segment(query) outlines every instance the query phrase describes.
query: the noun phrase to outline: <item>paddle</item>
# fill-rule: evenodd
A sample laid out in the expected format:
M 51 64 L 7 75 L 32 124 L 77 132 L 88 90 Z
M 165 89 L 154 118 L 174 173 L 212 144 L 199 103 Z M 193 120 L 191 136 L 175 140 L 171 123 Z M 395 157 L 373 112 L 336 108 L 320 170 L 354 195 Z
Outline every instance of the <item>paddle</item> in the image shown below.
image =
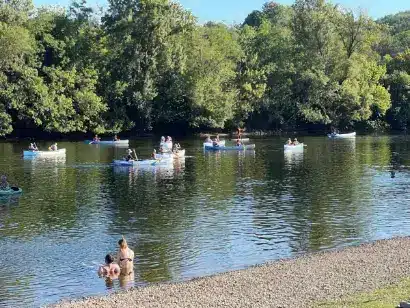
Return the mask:
M 137 162 L 138 158 L 139 157 L 137 157 L 135 149 L 133 149 L 133 152 L 135 156 L 135 159 Z

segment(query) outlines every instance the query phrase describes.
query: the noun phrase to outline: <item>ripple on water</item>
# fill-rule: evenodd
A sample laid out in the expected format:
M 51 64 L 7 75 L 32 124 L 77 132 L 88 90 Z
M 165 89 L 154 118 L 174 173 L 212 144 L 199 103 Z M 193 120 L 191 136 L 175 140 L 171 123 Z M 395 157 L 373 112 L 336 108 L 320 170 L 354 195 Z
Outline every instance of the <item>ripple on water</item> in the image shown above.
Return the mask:
M 124 150 L 108 147 L 91 147 L 83 143 L 61 143 L 67 150 L 66 158 L 54 160 L 24 160 L 14 155 L 23 151 L 20 144 L 0 144 L 1 157 L 0 165 L 24 191 L 20 197 L 0 199 L 0 264 L 9 264 L 0 268 L 0 307 L 21 307 L 38 306 L 65 298 L 108 293 L 134 284 L 141 285 L 163 281 L 176 281 L 250 266 L 268 261 L 377 239 L 410 234 L 407 222 L 410 218 L 408 190 L 410 152 L 400 138 L 358 138 L 349 142 L 308 137 L 302 141 L 309 146 L 301 153 L 284 153 L 281 138 L 255 139 L 257 150 L 249 153 L 203 153 L 200 141 L 190 140 L 183 142 L 190 157 L 167 167 L 145 169 L 113 167 L 111 161 L 121 156 Z M 95 272 L 107 253 L 116 253 L 118 240 L 124 234 L 136 255 L 135 274 L 130 281 L 108 281 L 98 278 Z M 146 140 L 135 142 L 131 146 L 139 149 L 139 156 L 148 158 L 154 145 Z M 389 175 L 393 167 L 398 168 L 394 179 Z

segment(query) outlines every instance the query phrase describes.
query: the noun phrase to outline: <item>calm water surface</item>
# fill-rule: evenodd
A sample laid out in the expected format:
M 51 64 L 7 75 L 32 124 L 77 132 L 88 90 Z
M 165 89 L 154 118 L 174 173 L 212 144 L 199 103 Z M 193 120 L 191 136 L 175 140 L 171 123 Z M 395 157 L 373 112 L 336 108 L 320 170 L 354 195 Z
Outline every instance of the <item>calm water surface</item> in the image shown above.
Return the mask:
M 0 171 L 8 174 L 11 181 L 25 189 L 20 197 L 0 198 L 0 307 L 37 307 L 63 299 L 102 294 L 129 287 L 164 281 L 178 281 L 246 267 L 276 259 L 401 235 L 410 235 L 410 205 L 409 188 L 410 142 L 404 137 L 378 137 L 359 137 L 354 140 L 328 140 L 323 137 L 299 138 L 309 146 L 301 153 L 287 154 L 282 151 L 285 138 L 255 139 L 256 151 L 236 153 L 203 153 L 200 140 L 188 140 L 180 142 L 187 150 L 188 157 L 168 168 L 160 167 L 143 170 L 109 165 L 113 158 L 121 156 L 126 149 L 106 146 L 87 145 L 83 143 L 58 143 L 68 151 L 65 159 L 41 159 L 27 160 L 20 157 L 25 144 L 0 143 Z M 135 275 L 131 281 L 108 281 L 98 278 L 96 271 L 107 252 L 116 252 L 116 244 L 121 235 L 125 236 L 136 255 Z M 151 140 L 131 142 L 141 157 L 149 156 L 154 145 Z M 390 177 L 393 169 L 396 178 Z

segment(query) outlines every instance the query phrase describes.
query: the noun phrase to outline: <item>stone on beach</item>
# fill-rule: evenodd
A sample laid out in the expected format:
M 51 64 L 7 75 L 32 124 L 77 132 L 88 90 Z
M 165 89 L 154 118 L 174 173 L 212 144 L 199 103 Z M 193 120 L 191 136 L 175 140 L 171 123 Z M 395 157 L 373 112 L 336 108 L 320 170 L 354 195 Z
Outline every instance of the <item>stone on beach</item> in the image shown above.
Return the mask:
M 335 300 L 354 293 L 370 291 L 396 282 L 401 279 L 410 276 L 410 269 L 408 265 L 410 261 L 410 237 L 379 241 L 340 250 L 307 255 L 294 259 L 279 261 L 246 269 L 179 283 L 161 284 L 126 291 L 103 297 L 95 297 L 73 302 L 62 302 L 52 307 L 65 308 L 98 307 L 245 307 L 310 307 L 319 301 L 328 300 Z

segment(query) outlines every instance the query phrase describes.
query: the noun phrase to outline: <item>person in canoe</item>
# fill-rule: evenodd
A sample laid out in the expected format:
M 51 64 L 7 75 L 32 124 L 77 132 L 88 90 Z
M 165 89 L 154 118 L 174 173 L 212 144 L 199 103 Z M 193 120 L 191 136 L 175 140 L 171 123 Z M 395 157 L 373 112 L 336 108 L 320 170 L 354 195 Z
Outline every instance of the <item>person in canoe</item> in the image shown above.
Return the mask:
M 132 149 L 131 151 L 130 147 L 128 150 L 127 148 L 127 153 L 125 157 L 125 160 L 128 161 L 137 160 L 136 154 L 135 156 L 135 158 L 133 154 L 135 154 L 133 151 Z
M 242 143 L 239 137 L 236 141 L 236 146 L 238 146 L 238 147 L 242 145 Z
M 294 138 L 293 145 L 295 145 L 295 146 L 300 144 L 297 139 L 298 138 Z
M 121 269 L 121 273 L 124 274 L 129 274 L 134 271 L 133 270 L 133 266 L 134 252 L 128 247 L 127 242 L 124 237 L 118 241 L 119 249 L 119 250 L 117 254 L 117 261 Z
M 0 190 L 10 190 L 10 186 L 8 182 L 7 177 L 6 175 L 2 175 L 0 179 Z
M 113 141 L 119 141 L 120 139 L 116 134 L 113 139 Z
M 57 143 L 58 142 L 56 142 L 52 144 L 49 148 L 50 151 L 57 151 L 58 150 Z
M 292 141 L 290 137 L 287 142 L 287 145 L 292 145 Z
M 161 154 L 162 153 L 164 152 L 165 142 L 165 138 L 163 135 L 160 140 L 160 146 L 159 150 Z
M 172 138 L 169 136 L 168 135 L 165 141 L 164 146 L 163 148 L 165 153 L 166 152 L 168 153 L 172 152 Z
M 105 258 L 105 265 L 101 265 L 99 268 L 98 273 L 99 275 L 108 276 L 118 276 L 119 275 L 121 270 L 119 265 L 115 263 L 114 262 L 114 258 L 109 254 L 107 254 Z
M 99 142 L 101 139 L 97 136 L 99 135 L 95 135 L 93 139 L 93 142 Z
M 208 135 L 205 141 L 205 143 L 212 143 L 212 140 L 209 135 Z
M 35 143 L 30 143 L 29 150 L 32 151 L 38 151 L 38 149 Z
M 180 143 L 176 143 L 174 146 L 173 151 L 174 153 L 178 153 L 180 151 L 181 147 L 179 144 Z
M 242 130 L 239 126 L 237 129 L 237 133 L 238 139 L 241 139 L 243 131 L 245 130 L 243 128 Z

